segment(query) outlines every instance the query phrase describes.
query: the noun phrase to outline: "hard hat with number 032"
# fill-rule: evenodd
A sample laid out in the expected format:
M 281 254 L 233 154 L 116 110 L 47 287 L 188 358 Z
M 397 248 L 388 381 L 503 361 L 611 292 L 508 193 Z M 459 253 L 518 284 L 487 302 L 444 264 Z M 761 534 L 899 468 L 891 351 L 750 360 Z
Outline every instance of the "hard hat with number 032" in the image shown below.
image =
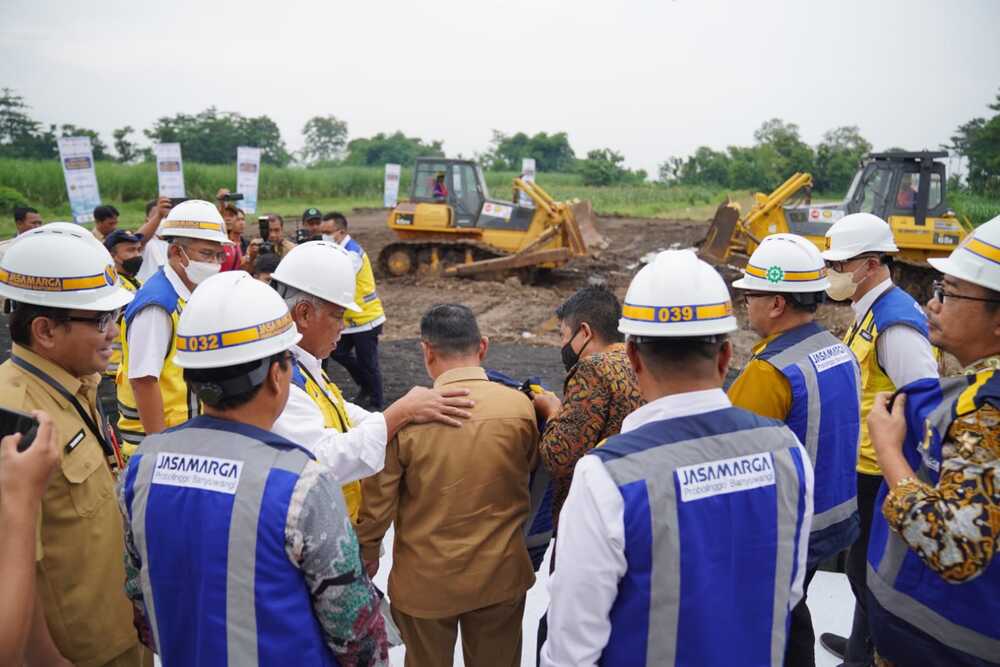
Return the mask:
M 73 223 L 53 222 L 23 233 L 11 244 L 0 262 L 0 296 L 15 302 L 56 308 L 101 311 L 113 311 L 132 301 L 133 293 L 123 287 L 112 258 L 106 248 L 87 230 Z
M 171 208 L 166 218 L 160 223 L 157 234 L 163 238 L 180 237 L 205 240 L 226 244 L 234 244 L 227 238 L 225 223 L 215 204 L 201 200 L 187 200 Z
M 213 275 L 198 285 L 182 312 L 177 328 L 175 362 L 179 367 L 189 369 L 221 368 L 263 359 L 290 349 L 301 337 L 282 298 L 268 285 L 255 279 L 244 271 L 230 271 Z
M 723 279 L 714 268 L 697 257 L 692 250 L 668 250 L 658 254 L 654 261 L 642 268 L 633 279 L 627 292 L 618 329 L 629 336 L 645 338 L 664 337 L 701 337 L 730 333 L 738 327 L 728 289 Z
M 310 241 L 299 245 L 287 253 L 271 276 L 271 280 L 294 288 L 328 302 L 341 306 L 350 311 L 361 312 L 361 308 L 354 301 L 356 286 L 356 276 L 351 258 L 347 251 L 337 244 L 326 241 Z
M 891 228 L 883 219 L 870 213 L 861 212 L 847 215 L 834 223 L 826 233 L 826 249 L 821 253 L 825 261 L 844 261 L 865 253 L 897 253 L 899 250 L 894 240 Z
M 824 261 L 815 245 L 803 237 L 788 233 L 780 233 L 765 237 L 749 258 L 743 277 L 732 284 L 734 288 L 754 291 L 784 293 L 813 293 L 822 292 L 830 286 Z
M 1000 291 L 1000 214 L 978 227 L 946 258 L 932 258 L 927 260 L 932 267 L 944 274 L 973 283 L 991 290 Z

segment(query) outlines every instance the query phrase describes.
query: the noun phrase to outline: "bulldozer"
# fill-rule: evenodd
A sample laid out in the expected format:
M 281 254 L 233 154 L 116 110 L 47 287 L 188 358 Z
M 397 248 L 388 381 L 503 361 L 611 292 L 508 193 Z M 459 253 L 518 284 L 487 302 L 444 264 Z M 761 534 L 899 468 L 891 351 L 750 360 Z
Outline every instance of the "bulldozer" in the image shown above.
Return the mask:
M 587 256 L 592 249 L 606 247 L 606 242 L 597 230 L 590 201 L 557 202 L 536 183 L 517 178 L 513 182 L 513 198 L 509 201 L 491 198 L 481 167 L 474 161 L 439 158 L 417 158 L 409 198 L 390 211 L 387 223 L 396 240 L 386 245 L 379 254 L 378 264 L 385 275 L 398 276 L 419 272 L 429 272 L 460 276 L 518 274 L 523 280 L 534 278 L 535 272 L 561 267 L 575 257 Z
M 894 280 L 922 301 L 929 295 L 933 272 L 926 259 L 949 255 L 973 228 L 968 220 L 960 218 L 949 208 L 946 197 L 946 165 L 938 160 L 948 157 L 946 152 L 896 152 L 870 153 L 862 162 L 842 203 L 811 205 L 813 179 L 809 173 L 796 173 L 770 194 L 755 193 L 750 211 L 743 217 L 738 204 L 727 200 L 718 208 L 700 251 L 702 257 L 716 264 L 740 268 L 763 238 L 773 233 L 789 232 L 806 237 L 822 250 L 826 248 L 826 232 L 838 220 L 848 213 L 868 212 L 888 221 L 900 252 L 894 258 Z

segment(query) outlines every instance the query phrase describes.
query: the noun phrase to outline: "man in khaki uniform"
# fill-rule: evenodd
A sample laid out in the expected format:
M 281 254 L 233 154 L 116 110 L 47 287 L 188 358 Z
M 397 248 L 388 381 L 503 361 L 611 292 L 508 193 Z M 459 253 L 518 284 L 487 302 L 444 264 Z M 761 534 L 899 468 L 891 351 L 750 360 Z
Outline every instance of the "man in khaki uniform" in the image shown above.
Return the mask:
M 106 367 L 117 331 L 118 310 L 133 298 L 122 286 L 108 252 L 87 230 L 54 223 L 26 233 L 0 260 L 0 295 L 17 303 L 10 317 L 13 356 L 0 366 L 0 406 L 23 411 L 42 410 L 52 416 L 57 444 L 61 451 L 59 471 L 53 474 L 44 495 L 37 532 L 36 557 L 37 594 L 26 658 L 29 664 L 90 666 L 152 664 L 152 655 L 139 644 L 133 624 L 133 609 L 124 592 L 123 541 L 122 519 L 115 502 L 114 475 L 120 454 L 97 407 L 98 374 Z
M 393 568 L 388 579 L 392 615 L 405 642 L 407 667 L 451 664 L 460 624 L 466 666 L 513 667 L 520 664 L 522 619 L 526 592 L 535 580 L 522 529 L 530 511 L 529 476 L 539 461 L 536 416 L 530 400 L 520 392 L 489 381 L 480 365 L 488 347 L 470 310 L 458 304 L 433 307 L 421 321 L 422 348 L 426 367 L 436 387 L 467 388 L 475 404 L 460 428 L 439 424 L 408 425 L 387 446 L 384 471 L 362 481 L 362 505 L 356 531 L 369 575 L 377 570 L 380 544 L 391 521 L 396 520 Z

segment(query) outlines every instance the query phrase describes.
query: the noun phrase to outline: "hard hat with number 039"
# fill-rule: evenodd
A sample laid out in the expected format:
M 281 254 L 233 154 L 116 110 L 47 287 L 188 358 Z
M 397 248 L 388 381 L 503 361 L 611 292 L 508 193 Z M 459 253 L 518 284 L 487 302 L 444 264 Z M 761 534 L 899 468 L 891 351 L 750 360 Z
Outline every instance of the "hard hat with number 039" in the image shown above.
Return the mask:
M 99 311 L 113 311 L 132 301 L 133 293 L 123 287 L 112 258 L 106 248 L 87 230 L 73 223 L 53 222 L 23 233 L 11 244 L 0 262 L 0 296 L 15 302 L 57 308 Z
M 171 208 L 166 218 L 160 223 L 157 234 L 163 238 L 180 237 L 204 240 L 227 244 L 234 244 L 227 238 L 225 223 L 215 204 L 201 200 L 187 200 Z
M 341 306 L 350 311 L 361 312 L 361 308 L 354 301 L 356 286 L 356 276 L 351 258 L 347 251 L 337 244 L 326 241 L 310 241 L 299 245 L 287 253 L 271 276 L 271 280 L 294 288 L 328 302 Z
M 897 253 L 899 250 L 894 240 L 891 228 L 883 219 L 870 213 L 861 212 L 847 215 L 834 223 L 826 233 L 826 249 L 821 253 L 824 259 L 830 261 L 844 261 L 865 253 Z
M 255 279 L 244 271 L 230 271 L 213 275 L 198 285 L 181 314 L 177 329 L 175 361 L 178 367 L 190 369 L 221 368 L 263 359 L 290 349 L 301 337 L 282 298 L 268 285 Z
M 628 288 L 618 328 L 620 332 L 633 337 L 649 338 L 662 337 L 701 337 L 725 334 L 736 330 L 738 326 L 727 285 L 716 270 L 698 257 L 692 250 L 669 250 L 660 253 L 636 274 Z
M 1000 215 L 999 215 L 977 227 L 947 258 L 932 258 L 927 260 L 932 267 L 944 274 L 973 283 L 991 290 L 1000 291 Z
M 822 292 L 830 286 L 824 261 L 815 245 L 803 237 L 788 233 L 780 233 L 765 237 L 749 258 L 743 277 L 732 284 L 734 288 L 753 291 L 784 293 L 813 293 Z

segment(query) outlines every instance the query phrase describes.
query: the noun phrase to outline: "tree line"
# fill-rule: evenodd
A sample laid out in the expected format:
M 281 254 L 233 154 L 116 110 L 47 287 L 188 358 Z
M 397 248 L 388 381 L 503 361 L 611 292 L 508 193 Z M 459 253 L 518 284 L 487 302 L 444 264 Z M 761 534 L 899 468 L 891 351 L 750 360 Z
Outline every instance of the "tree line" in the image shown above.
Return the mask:
M 238 145 L 261 147 L 264 162 L 283 167 L 294 161 L 306 166 L 411 164 L 417 156 L 444 156 L 443 141 L 409 137 L 400 131 L 350 139 L 347 123 L 332 115 L 310 117 L 303 127 L 304 147 L 295 153 L 289 152 L 276 123 L 266 115 L 252 117 L 211 107 L 196 114 L 179 114 L 161 117 L 141 133 L 151 145 L 141 146 L 135 128 L 127 126 L 113 130 L 111 147 L 94 130 L 69 124 L 47 126 L 31 117 L 29 104 L 11 88 L 0 90 L 0 157 L 50 159 L 58 156 L 58 137 L 89 135 L 96 160 L 113 160 L 126 163 L 152 159 L 151 143 L 182 143 L 184 159 L 205 164 L 231 164 Z M 819 192 L 846 192 L 860 161 L 873 147 L 856 126 L 842 126 L 826 132 L 815 147 L 802 140 L 797 124 L 774 118 L 763 123 L 754 134 L 754 143 L 749 146 L 729 146 L 722 150 L 703 145 L 687 156 L 673 156 L 658 165 L 658 182 L 770 191 L 794 172 L 810 172 Z M 488 149 L 472 156 L 488 170 L 520 171 L 523 158 L 534 158 L 537 171 L 580 174 L 585 184 L 598 186 L 646 182 L 647 172 L 625 168 L 623 154 L 610 148 L 594 149 L 578 159 L 566 132 L 506 133 L 494 130 Z M 977 117 L 960 126 L 943 148 L 968 159 L 968 185 L 973 191 L 1000 195 L 1000 94 L 989 109 L 997 113 L 991 117 Z

